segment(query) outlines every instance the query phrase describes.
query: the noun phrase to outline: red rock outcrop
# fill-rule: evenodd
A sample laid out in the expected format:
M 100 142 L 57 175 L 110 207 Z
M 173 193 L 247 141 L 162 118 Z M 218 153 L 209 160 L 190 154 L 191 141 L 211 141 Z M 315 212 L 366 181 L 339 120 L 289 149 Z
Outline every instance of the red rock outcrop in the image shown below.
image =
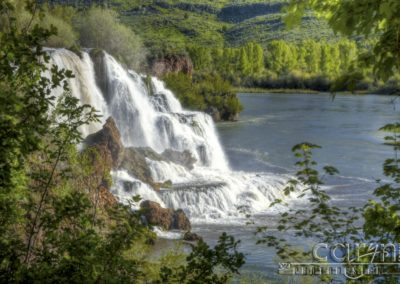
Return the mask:
M 151 65 L 151 73 L 157 77 L 161 77 L 169 73 L 175 73 L 182 72 L 191 76 L 193 72 L 193 64 L 189 56 L 185 55 L 167 55 L 159 59 L 155 59 Z
M 179 230 L 184 230 L 186 231 L 191 229 L 191 225 L 189 220 L 186 215 L 181 209 L 175 210 L 168 208 L 163 208 L 156 202 L 145 200 L 140 205 L 143 210 L 143 214 L 150 225 L 159 226 L 166 230 L 176 229 Z

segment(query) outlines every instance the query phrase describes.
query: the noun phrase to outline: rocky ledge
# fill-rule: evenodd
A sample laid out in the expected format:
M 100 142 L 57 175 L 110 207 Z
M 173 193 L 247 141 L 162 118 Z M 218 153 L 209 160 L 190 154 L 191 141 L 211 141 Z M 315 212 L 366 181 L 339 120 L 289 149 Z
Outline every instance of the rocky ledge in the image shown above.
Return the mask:
M 172 162 L 191 169 L 196 161 L 188 150 L 182 152 L 171 150 L 167 150 L 160 154 L 148 147 L 131 147 L 125 148 L 122 143 L 120 133 L 113 118 L 109 117 L 101 130 L 88 136 L 84 142 L 86 146 L 82 153 L 89 155 L 94 171 L 94 176 L 99 176 L 99 185 L 101 202 L 107 205 L 111 205 L 117 203 L 116 198 L 109 192 L 110 186 L 106 175 L 112 170 L 124 169 L 131 175 L 143 182 L 148 184 L 156 190 L 172 187 L 172 183 L 168 180 L 161 183 L 156 182 L 152 179 L 151 172 L 146 160 Z M 179 229 L 177 230 L 189 231 L 191 227 L 190 221 L 182 209 L 175 210 L 168 208 L 162 208 L 158 203 L 147 200 L 140 203 L 143 210 L 143 215 L 149 224 L 161 227 L 166 230 Z

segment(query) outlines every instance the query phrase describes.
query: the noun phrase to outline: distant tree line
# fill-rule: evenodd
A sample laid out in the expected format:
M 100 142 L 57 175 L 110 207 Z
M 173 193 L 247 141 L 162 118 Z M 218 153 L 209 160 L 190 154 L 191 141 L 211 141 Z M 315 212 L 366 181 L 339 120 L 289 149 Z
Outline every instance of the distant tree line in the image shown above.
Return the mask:
M 368 52 L 367 44 L 360 44 L 348 39 L 342 39 L 332 43 L 326 42 L 320 42 L 310 39 L 306 39 L 300 42 L 290 42 L 282 40 L 275 40 L 270 42 L 264 47 L 260 44 L 251 42 L 239 47 L 207 47 L 196 45 L 190 45 L 186 48 L 194 64 L 195 73 L 205 73 L 216 72 L 237 87 L 250 87 L 274 89 L 310 89 L 320 91 L 351 91 L 355 90 L 364 91 L 372 91 L 380 93 L 392 93 L 399 88 L 399 74 L 395 74 L 385 83 L 375 78 L 371 69 L 364 66 L 360 63 L 359 54 L 364 54 Z

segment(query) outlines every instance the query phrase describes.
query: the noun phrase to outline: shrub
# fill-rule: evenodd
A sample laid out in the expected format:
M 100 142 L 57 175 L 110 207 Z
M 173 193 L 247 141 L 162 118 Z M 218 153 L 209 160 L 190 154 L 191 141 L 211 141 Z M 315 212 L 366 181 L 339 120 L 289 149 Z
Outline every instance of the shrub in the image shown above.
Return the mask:
M 171 73 L 164 77 L 164 79 L 167 85 L 175 94 L 184 107 L 191 109 L 200 110 L 204 110 L 206 107 L 206 105 L 203 97 L 198 94 L 194 87 L 190 76 L 183 73 Z
M 53 25 L 57 30 L 57 34 L 49 37 L 44 44 L 45 46 L 52 47 L 71 47 L 75 45 L 78 39 L 77 33 L 76 33 L 71 25 L 62 19 L 55 16 L 50 15 L 46 15 L 43 21 L 42 26 L 48 29 Z
M 80 42 L 82 46 L 94 48 L 104 49 L 118 59 L 126 64 L 130 68 L 138 68 L 144 59 L 144 52 L 141 39 L 130 29 L 119 22 L 117 13 L 111 10 L 108 10 L 96 7 L 91 7 L 82 17 L 78 24 L 78 28 L 80 36 Z
M 25 1 L 17 0 L 15 4 L 14 10 L 11 11 L 9 16 L 15 17 L 16 23 L 16 27 L 20 30 L 28 28 L 32 29 L 36 25 L 49 31 L 54 26 L 54 33 L 42 41 L 43 45 L 47 47 L 71 47 L 75 45 L 78 39 L 78 37 L 72 25 L 72 20 L 77 11 L 71 7 L 57 6 L 53 8 L 49 8 L 48 6 L 41 6 L 43 14 L 43 18 L 33 17 L 25 8 Z M 8 28 L 7 19 L 4 15 L 0 17 L 0 31 L 4 31 L 4 28 Z
M 196 110 L 206 110 L 210 108 L 216 108 L 219 112 L 222 119 L 227 120 L 235 119 L 236 114 L 242 111 L 243 107 L 233 91 L 230 83 L 217 74 L 198 74 L 193 79 L 188 75 L 181 73 L 175 74 L 168 74 L 164 79 L 168 87 L 175 93 L 182 104 L 185 107 Z

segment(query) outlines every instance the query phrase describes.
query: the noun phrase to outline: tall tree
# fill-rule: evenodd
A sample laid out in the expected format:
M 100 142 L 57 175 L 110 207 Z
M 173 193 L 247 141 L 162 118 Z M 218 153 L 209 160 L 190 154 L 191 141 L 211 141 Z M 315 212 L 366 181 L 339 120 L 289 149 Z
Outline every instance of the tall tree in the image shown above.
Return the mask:
M 353 1 L 335 0 L 293 0 L 287 8 L 288 13 L 285 18 L 286 23 L 290 26 L 299 22 L 304 14 L 306 9 L 311 9 L 316 12 L 317 16 L 326 18 L 334 31 L 348 36 L 357 35 L 361 35 L 367 37 L 375 37 L 376 41 L 373 44 L 372 53 L 361 56 L 365 64 L 372 65 L 376 75 L 384 79 L 388 79 L 393 74 L 400 69 L 400 1 L 394 0 L 383 0 L 379 1 L 371 0 L 357 0 Z

